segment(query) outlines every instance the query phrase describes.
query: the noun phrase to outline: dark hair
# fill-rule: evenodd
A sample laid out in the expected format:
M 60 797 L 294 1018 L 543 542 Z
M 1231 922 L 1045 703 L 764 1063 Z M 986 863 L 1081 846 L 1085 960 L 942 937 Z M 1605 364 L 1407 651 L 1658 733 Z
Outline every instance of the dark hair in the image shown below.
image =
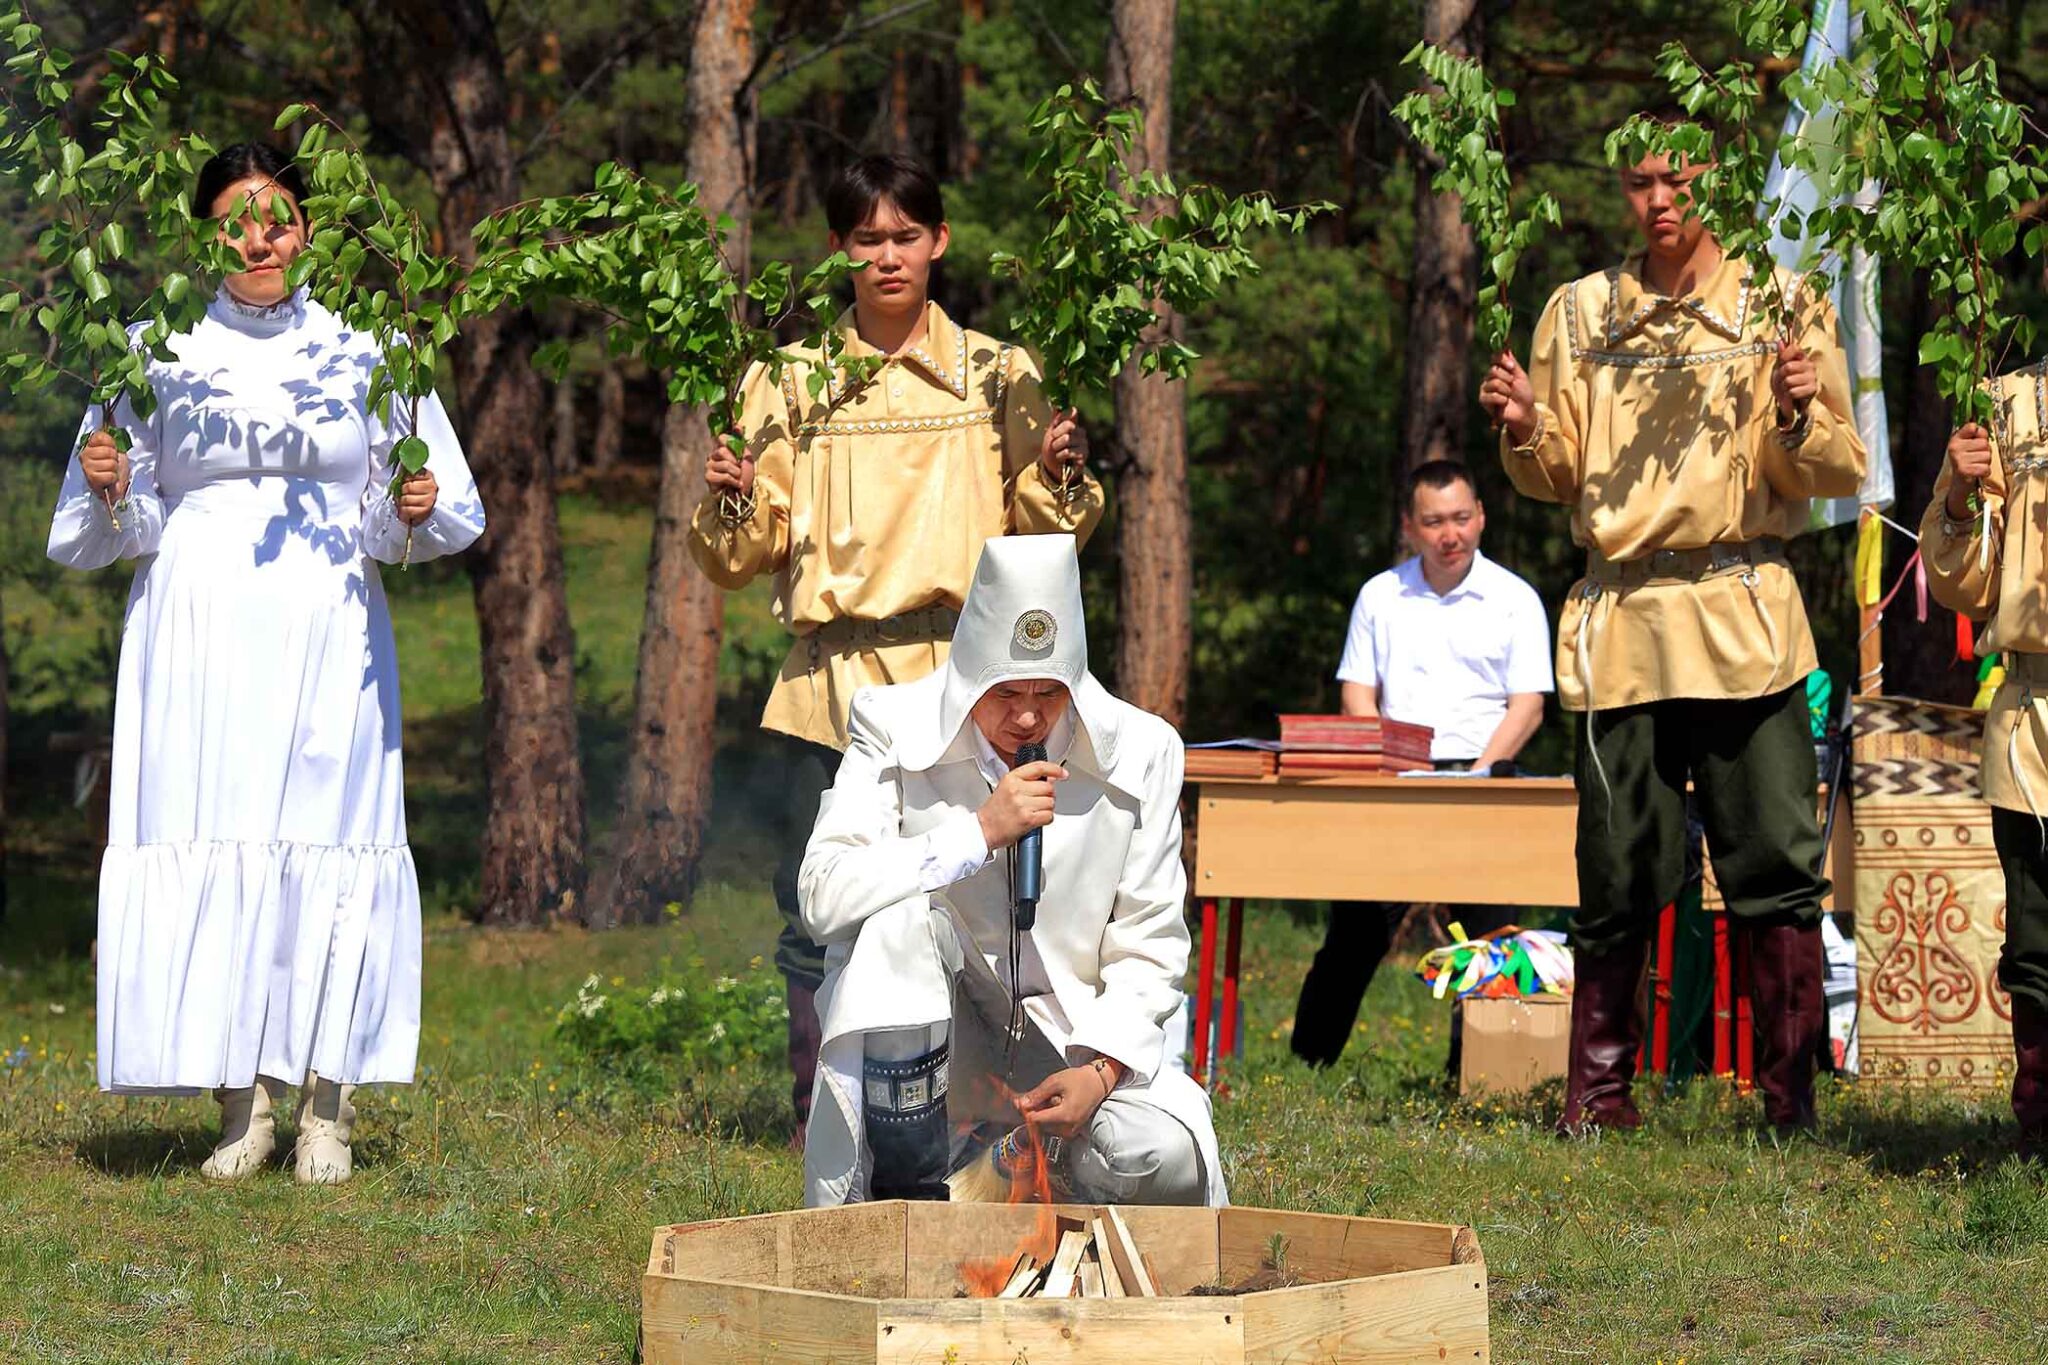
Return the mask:
M 1663 100 L 1641 109 L 1635 117 L 1667 128 L 1690 124 L 1704 130 L 1712 142 L 1719 143 L 1721 131 L 1718 122 L 1710 114 L 1690 112 L 1675 100 Z
M 911 158 L 894 155 L 870 155 L 848 164 L 836 175 L 825 193 L 827 223 L 832 233 L 843 239 L 870 220 L 881 200 L 889 200 L 906 218 L 935 230 L 946 221 L 940 185 L 926 167 Z
M 1477 499 L 1477 488 L 1469 468 L 1461 462 L 1445 459 L 1426 461 L 1410 471 L 1405 482 L 1404 507 L 1412 512 L 1416 494 L 1423 489 L 1442 490 L 1462 481 L 1471 490 Z
M 302 204 L 308 196 L 308 190 L 297 164 L 280 149 L 266 142 L 242 142 L 223 148 L 208 160 L 201 169 L 191 197 L 194 218 L 212 218 L 214 204 L 225 190 L 243 180 L 255 176 L 267 177 L 291 195 L 295 202 Z

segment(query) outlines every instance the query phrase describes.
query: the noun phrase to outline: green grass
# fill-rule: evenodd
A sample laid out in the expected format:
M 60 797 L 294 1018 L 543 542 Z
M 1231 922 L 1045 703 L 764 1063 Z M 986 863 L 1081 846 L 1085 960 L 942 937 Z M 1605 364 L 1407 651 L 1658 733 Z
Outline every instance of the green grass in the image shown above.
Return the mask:
M 768 796 L 745 737 L 774 635 L 758 593 L 734 603 L 734 687 L 707 890 L 676 924 L 604 934 L 480 932 L 453 913 L 472 884 L 479 789 L 473 622 L 459 567 L 388 574 L 405 666 L 410 816 L 430 900 L 420 1081 L 360 1097 L 359 1177 L 338 1190 L 299 1190 L 283 1168 L 226 1189 L 196 1174 L 214 1133 L 209 1101 L 105 1098 L 92 1085 L 92 846 L 84 816 L 65 802 L 70 760 L 38 746 L 105 703 L 46 680 L 82 675 L 96 657 L 97 595 L 7 583 L 9 642 L 32 620 L 40 691 L 17 719 L 8 915 L 0 941 L 0 1051 L 26 1049 L 0 1080 L 0 1359 L 62 1362 L 627 1361 L 633 1352 L 639 1275 L 654 1224 L 793 1206 L 800 1196 L 800 1163 L 786 1148 L 786 1072 L 672 1075 L 654 1098 L 601 1072 L 551 1039 L 553 1014 L 588 973 L 638 984 L 664 955 L 737 973 L 770 946 L 775 923 L 750 811 Z M 1294 991 L 1316 937 L 1297 914 L 1256 906 L 1249 920 L 1245 983 L 1249 1041 L 1216 1114 L 1234 1197 L 1242 1203 L 1474 1224 L 1491 1274 L 1494 1357 L 1501 1361 L 2030 1361 L 2048 1359 L 2048 1204 L 2037 1176 L 2002 1161 L 2013 1134 L 2004 1101 L 1828 1086 L 1818 1136 L 1780 1148 L 1756 1134 L 1757 1102 L 1715 1082 L 1646 1097 L 1647 1128 L 1635 1137 L 1567 1145 L 1548 1135 L 1556 1097 L 1477 1107 L 1448 1096 L 1440 1080 L 1447 1014 L 1414 979 L 1389 968 L 1375 980 L 1353 1050 L 1328 1073 L 1303 1069 L 1284 1047 Z M 606 818 L 630 694 L 647 516 L 572 499 L 564 506 L 595 817 Z

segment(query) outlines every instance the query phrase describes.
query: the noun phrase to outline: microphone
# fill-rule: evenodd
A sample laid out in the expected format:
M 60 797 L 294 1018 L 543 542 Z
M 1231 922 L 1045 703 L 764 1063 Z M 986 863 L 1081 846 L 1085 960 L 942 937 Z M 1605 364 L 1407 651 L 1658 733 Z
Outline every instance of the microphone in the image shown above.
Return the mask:
M 1032 828 L 1016 842 L 1013 869 L 1013 907 L 1015 927 L 1020 931 L 1027 931 L 1034 927 L 1037 905 L 1041 895 L 1043 873 L 1042 828 Z M 1048 760 L 1044 745 L 1032 743 L 1020 746 L 1015 755 L 1014 767 Z

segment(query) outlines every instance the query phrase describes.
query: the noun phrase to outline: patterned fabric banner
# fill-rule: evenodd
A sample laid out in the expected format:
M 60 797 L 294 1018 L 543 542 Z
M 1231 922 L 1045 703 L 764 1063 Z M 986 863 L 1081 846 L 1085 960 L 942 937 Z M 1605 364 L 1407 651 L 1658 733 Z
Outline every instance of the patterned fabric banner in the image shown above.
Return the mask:
M 2004 885 L 1992 841 L 1990 811 L 1978 789 L 1978 760 L 1983 718 L 1970 710 L 1901 698 L 1858 698 L 1853 707 L 1853 791 L 1861 1074 L 1870 1079 L 1961 1087 L 2009 1087 L 2013 1064 L 2010 999 L 1996 986 L 1995 967 L 2006 924 Z

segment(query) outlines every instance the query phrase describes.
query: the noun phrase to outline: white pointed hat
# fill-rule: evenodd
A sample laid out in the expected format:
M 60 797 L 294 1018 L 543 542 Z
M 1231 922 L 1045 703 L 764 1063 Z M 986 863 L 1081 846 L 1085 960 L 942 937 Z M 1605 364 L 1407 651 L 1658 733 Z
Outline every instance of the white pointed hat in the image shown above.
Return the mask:
M 1065 533 L 993 537 L 985 543 L 957 625 L 943 676 L 935 727 L 927 733 L 928 744 L 913 745 L 901 755 L 914 771 L 934 764 L 958 736 L 974 706 L 989 689 L 1003 682 L 1048 679 L 1065 683 L 1073 699 L 1076 717 L 1100 760 L 1107 763 L 1114 733 L 1113 700 L 1089 672 L 1076 538 Z

